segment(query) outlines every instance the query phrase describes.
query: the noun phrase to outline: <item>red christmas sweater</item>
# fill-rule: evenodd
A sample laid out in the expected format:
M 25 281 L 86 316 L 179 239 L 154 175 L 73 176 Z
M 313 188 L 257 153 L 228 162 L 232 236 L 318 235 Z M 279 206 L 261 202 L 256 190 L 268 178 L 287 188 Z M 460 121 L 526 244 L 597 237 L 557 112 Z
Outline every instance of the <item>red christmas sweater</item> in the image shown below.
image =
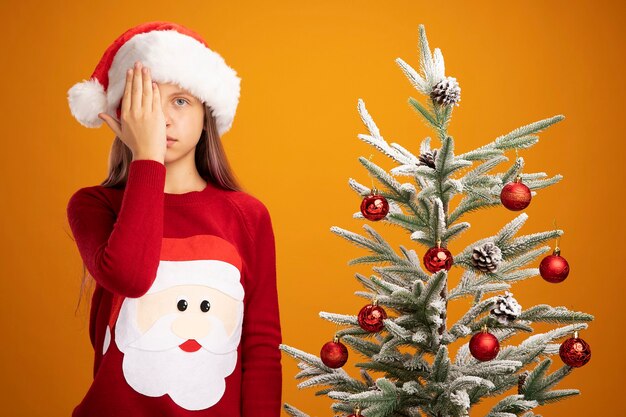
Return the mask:
M 160 162 L 149 160 L 131 161 L 125 188 L 94 186 L 81 188 L 72 195 L 67 206 L 67 216 L 79 253 L 96 284 L 91 304 L 89 334 L 95 353 L 92 383 L 83 399 L 74 409 L 72 417 L 142 417 L 171 416 L 222 417 L 276 417 L 280 415 L 282 378 L 279 346 L 281 339 L 276 279 L 275 245 L 271 219 L 264 204 L 245 192 L 225 190 L 209 182 L 204 190 L 177 194 L 164 193 L 166 169 Z

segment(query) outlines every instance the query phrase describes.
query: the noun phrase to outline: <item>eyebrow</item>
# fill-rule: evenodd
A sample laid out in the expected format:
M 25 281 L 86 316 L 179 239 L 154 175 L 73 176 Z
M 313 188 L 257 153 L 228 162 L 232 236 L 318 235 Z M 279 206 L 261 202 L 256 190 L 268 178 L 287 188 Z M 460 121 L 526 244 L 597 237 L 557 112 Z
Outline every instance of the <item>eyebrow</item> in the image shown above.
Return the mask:
M 191 97 L 193 96 L 189 93 L 185 91 L 181 90 L 177 90 L 168 95 L 168 98 L 173 96 L 176 95 L 185 95 Z

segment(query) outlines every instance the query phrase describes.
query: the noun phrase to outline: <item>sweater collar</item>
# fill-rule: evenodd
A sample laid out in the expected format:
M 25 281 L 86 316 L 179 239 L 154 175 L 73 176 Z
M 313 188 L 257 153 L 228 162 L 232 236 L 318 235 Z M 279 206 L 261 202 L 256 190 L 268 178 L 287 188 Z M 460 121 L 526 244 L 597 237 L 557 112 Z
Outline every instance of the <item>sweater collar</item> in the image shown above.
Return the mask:
M 172 193 L 164 193 L 164 205 L 178 205 L 198 202 L 207 200 L 211 194 L 215 193 L 219 188 L 209 180 L 206 185 L 204 189 L 197 191 L 191 191 L 183 193 L 176 194 Z

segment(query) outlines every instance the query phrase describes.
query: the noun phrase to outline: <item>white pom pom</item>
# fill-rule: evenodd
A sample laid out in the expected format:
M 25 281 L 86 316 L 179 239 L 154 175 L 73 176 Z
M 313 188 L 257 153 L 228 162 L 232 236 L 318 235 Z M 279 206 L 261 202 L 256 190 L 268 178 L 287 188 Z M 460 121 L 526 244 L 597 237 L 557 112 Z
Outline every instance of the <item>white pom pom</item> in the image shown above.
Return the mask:
M 106 111 L 107 98 L 103 87 L 98 80 L 94 78 L 95 79 L 85 80 L 74 85 L 69 89 L 67 94 L 70 110 L 72 114 L 83 126 L 91 128 L 96 128 L 101 126 L 103 122 L 98 116 L 99 113 Z

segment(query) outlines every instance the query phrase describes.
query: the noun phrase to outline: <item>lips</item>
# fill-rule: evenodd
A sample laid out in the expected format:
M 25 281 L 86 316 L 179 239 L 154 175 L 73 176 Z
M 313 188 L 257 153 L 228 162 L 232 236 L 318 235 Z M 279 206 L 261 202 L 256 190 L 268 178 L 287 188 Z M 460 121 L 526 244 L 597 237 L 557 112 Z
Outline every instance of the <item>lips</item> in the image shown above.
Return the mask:
M 173 138 L 168 136 L 167 139 L 167 141 L 177 141 L 177 139 Z
M 197 341 L 193 339 L 190 339 L 178 346 L 184 351 L 189 352 L 194 352 L 198 350 L 202 347 Z

